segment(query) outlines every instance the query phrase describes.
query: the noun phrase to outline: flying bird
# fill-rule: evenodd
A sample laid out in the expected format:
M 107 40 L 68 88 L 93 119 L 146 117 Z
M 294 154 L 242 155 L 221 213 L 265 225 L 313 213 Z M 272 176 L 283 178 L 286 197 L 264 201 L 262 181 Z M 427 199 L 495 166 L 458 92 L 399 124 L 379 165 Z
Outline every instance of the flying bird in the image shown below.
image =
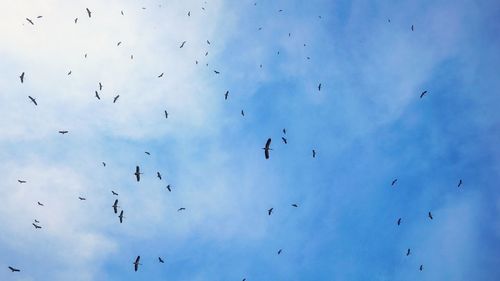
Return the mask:
M 272 213 L 273 212 L 273 208 L 270 208 L 268 211 L 268 212 L 269 217 Z
M 118 215 L 120 223 L 124 222 L 123 221 L 124 216 L 123 215 L 123 210 L 121 210 L 119 217 Z
M 103 167 L 106 167 L 106 163 L 104 162 L 102 162 Z
M 284 144 L 287 144 L 287 139 L 284 137 L 282 137 L 282 140 Z
M 59 133 L 64 135 L 65 134 L 69 132 L 66 130 L 61 130 L 57 132 L 59 132 Z
M 398 227 L 399 226 L 401 222 L 401 218 L 399 218 L 397 222 Z
M 168 119 L 168 114 L 167 110 L 164 110 L 165 118 Z
M 87 13 L 89 18 L 91 18 L 91 12 L 87 7 L 86 9 Z
M 31 19 L 27 18 L 25 19 L 32 25 L 34 25 L 33 21 Z
M 18 180 L 18 182 L 22 184 L 26 183 L 26 181 L 24 180 Z
M 241 115 L 244 116 L 245 116 L 245 114 L 243 110 L 241 110 Z
M 412 31 L 414 31 L 414 25 L 412 25 L 411 28 Z
M 284 132 L 282 133 L 286 135 L 286 128 L 283 128 L 282 132 Z
M 391 186 L 394 186 L 396 183 L 398 179 L 394 179 L 391 184 Z
M 170 184 L 166 186 L 167 189 L 170 193 L 171 191 L 171 189 Z
M 101 91 L 103 86 L 102 85 L 100 81 L 99 83 L 99 90 Z
M 428 215 L 428 216 L 432 221 L 433 217 L 432 214 L 429 210 Z
M 77 23 L 78 19 L 79 18 L 75 18 L 74 21 L 75 25 Z
M 419 270 L 422 271 L 423 269 L 423 265 L 420 265 Z
M 160 73 L 162 74 L 158 75 L 158 79 L 159 78 L 163 77 L 164 73 Z
M 318 86 L 318 91 L 322 90 L 321 89 L 322 84 L 320 82 Z
M 183 207 L 182 207 L 177 210 L 178 211 L 182 211 L 187 209 Z
M 43 204 L 38 201 L 37 200 L 37 204 L 40 206 L 44 206 L 44 204 Z
M 136 170 L 134 174 L 136 177 L 137 182 L 141 181 L 140 180 L 140 174 L 143 174 L 139 172 L 141 171 L 140 170 L 139 166 L 136 166 Z
M 407 256 L 409 256 L 411 251 L 410 252 L 410 248 L 408 248 L 406 255 Z
M 36 219 L 34 219 L 35 224 L 36 223 L 38 223 L 40 222 Z
M 140 264 L 139 262 L 140 260 L 140 256 L 137 256 L 137 257 L 134 263 L 133 262 L 134 266 L 134 270 L 137 271 Z
M 312 153 L 312 157 L 315 158 L 316 156 L 316 152 L 313 148 Z
M 30 96 L 27 97 L 35 104 L 36 107 L 37 105 L 36 99 Z
M 71 69 L 67 74 L 67 75 L 71 75 L 72 73 Z
M 19 77 L 22 84 L 24 81 L 24 77 L 25 73 L 23 71 L 22 73 Z
M 120 96 L 121 95 L 118 95 L 114 97 L 113 102 L 113 103 L 117 103 L 116 102 Z
M 117 46 L 120 46 L 122 42 L 120 40 L 117 44 Z
M 290 205 L 297 208 L 299 206 L 296 204 L 292 204 Z
M 119 207 L 118 204 L 118 200 L 117 198 L 112 206 L 115 214 L 117 214 L 117 208 Z
M 20 272 L 20 269 L 15 268 L 11 266 L 8 266 L 8 267 L 11 271 L 12 272 Z
M 160 172 L 157 172 L 157 176 L 161 181 L 162 178 Z
M 229 91 L 227 90 L 224 95 L 226 101 L 228 99 Z
M 210 45 L 210 41 L 209 40 L 205 41 L 208 42 L 206 43 Z
M 462 184 L 463 183 L 461 179 L 460 179 L 457 187 L 460 187 Z
M 164 263 L 163 259 L 160 257 L 158 257 L 158 259 L 160 263 Z
M 118 193 L 117 193 L 112 190 L 113 191 L 111 191 L 113 195 L 118 196 Z
M 189 17 L 191 13 L 190 12 L 189 10 L 187 14 Z
M 100 97 L 97 91 L 95 91 L 95 97 L 100 100 Z
M 78 197 L 78 199 L 84 201 L 82 200 L 86 200 L 86 198 L 82 197 Z
M 427 91 L 423 91 L 420 96 L 421 99 L 426 93 L 427 95 Z
M 186 41 L 183 41 L 180 46 L 180 48 L 183 48 L 184 44 L 185 46 Z
M 42 227 L 38 225 L 37 225 L 34 223 L 31 224 L 36 228 L 34 229 L 41 229 Z
M 121 12 L 121 15 L 124 15 L 123 9 Z
M 265 159 L 269 159 L 269 151 L 273 149 L 270 148 L 271 140 L 271 138 L 267 138 L 269 139 L 267 140 L 264 148 L 261 149 L 264 149 L 265 153 Z
M 281 254 L 282 250 L 283 249 L 279 249 L 277 253 L 279 256 Z
M 216 70 L 214 70 L 215 75 L 216 74 L 219 74 L 220 72 Z
M 145 154 L 150 155 L 151 155 L 150 152 L 146 151 Z

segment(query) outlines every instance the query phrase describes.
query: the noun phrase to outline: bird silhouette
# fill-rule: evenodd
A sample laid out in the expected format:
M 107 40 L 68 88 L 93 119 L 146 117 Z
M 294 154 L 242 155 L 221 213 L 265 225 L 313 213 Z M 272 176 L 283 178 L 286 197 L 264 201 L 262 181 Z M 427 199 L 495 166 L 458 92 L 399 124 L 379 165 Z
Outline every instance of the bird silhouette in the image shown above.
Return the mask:
M 183 41 L 180 46 L 180 48 L 183 48 L 186 42 L 187 41 Z
M 297 208 L 299 206 L 296 204 L 292 204 L 290 205 Z
M 95 97 L 100 100 L 100 97 L 97 91 L 95 91 Z
M 320 82 L 318 86 L 318 91 L 321 91 L 321 88 L 322 84 Z
M 134 271 L 137 271 L 140 264 L 139 262 L 140 260 L 140 256 L 137 256 L 137 257 L 134 263 L 133 262 L 134 266 Z
M 406 254 L 406 256 L 409 256 L 411 251 L 409 247 Z
M 191 14 L 189 10 L 187 14 L 189 17 Z
M 227 90 L 224 95 L 226 101 L 228 99 L 229 91 Z
M 115 214 L 117 214 L 117 208 L 119 207 L 118 204 L 118 200 L 117 198 L 114 202 L 114 204 L 112 206 Z
M 245 114 L 243 110 L 241 110 L 241 115 L 244 116 L 245 116 Z
M 15 268 L 11 266 L 8 266 L 8 267 L 11 271 L 12 272 L 20 272 L 20 269 Z
M 268 211 L 268 212 L 269 217 L 272 213 L 273 212 L 273 208 L 270 208 Z
M 32 101 L 35 105 L 36 107 L 38 105 L 35 98 L 34 98 L 30 96 L 27 97 L 31 100 L 31 103 Z
M 100 81 L 99 83 L 99 89 L 101 92 L 103 87 Z
M 33 21 L 31 19 L 27 18 L 25 19 L 32 25 L 34 25 Z
M 220 72 L 216 70 L 214 70 L 215 75 L 216 74 L 219 74 Z
M 420 98 L 423 98 L 424 95 L 427 94 L 427 91 L 423 91 L 420 96 Z
M 171 189 L 170 184 L 166 186 L 167 189 L 170 193 L 171 191 Z
M 104 162 L 102 162 L 103 167 L 106 167 L 106 163 Z
M 40 222 L 36 219 L 34 219 L 35 224 L 36 223 L 38 223 Z
M 114 97 L 113 102 L 113 103 L 117 103 L 116 102 L 120 96 L 121 95 L 118 95 Z
M 123 211 L 122 209 L 119 216 L 118 217 L 121 224 L 123 221 L 124 216 L 123 215 Z
M 158 257 L 158 259 L 160 263 L 164 263 L 163 259 L 160 257 Z
M 181 211 L 186 210 L 186 208 L 182 207 L 177 210 L 178 212 Z
M 460 187 L 462 184 L 463 183 L 461 179 L 460 179 L 457 187 Z
M 208 42 L 206 43 L 210 45 L 210 41 L 209 40 L 205 41 Z
M 398 179 L 394 179 L 391 184 L 391 186 L 394 186 L 396 183 Z
M 118 196 L 118 192 L 117 194 L 116 192 L 112 190 L 113 191 L 111 191 L 113 195 Z
M 117 46 L 120 46 L 122 42 L 121 41 L 117 43 Z
M 277 253 L 279 256 L 281 254 L 282 250 L 283 249 L 279 249 Z
M 121 12 L 121 15 L 124 15 L 123 9 Z
M 25 72 L 22 72 L 22 73 L 19 77 L 22 84 L 24 81 Z
M 44 204 L 43 204 L 38 201 L 37 204 L 40 206 L 44 206 Z
M 411 28 L 412 31 L 414 31 L 414 25 L 412 25 Z
M 163 77 L 164 73 L 160 73 L 162 74 L 158 75 L 158 79 L 159 78 Z
M 167 110 L 164 110 L 165 118 L 168 119 L 168 114 Z
M 87 7 L 86 9 L 87 13 L 89 18 L 91 18 L 91 12 Z
M 157 176 L 161 181 L 162 178 L 160 172 L 157 172 Z
M 264 149 L 265 153 L 265 159 L 269 159 L 269 151 L 273 149 L 270 148 L 271 140 L 271 138 L 267 138 L 269 139 L 267 140 L 264 148 L 261 149 Z
M 419 270 L 422 271 L 423 269 L 423 265 L 420 265 Z
M 398 227 L 401 223 L 401 218 L 399 218 L 397 222 Z
M 312 149 L 312 157 L 315 158 L 316 157 L 316 153 L 315 149 Z
M 34 229 L 41 229 L 42 227 L 38 225 L 37 225 L 34 223 L 31 224 L 36 228 Z
M 284 137 L 282 137 L 282 140 L 284 144 L 287 144 L 287 139 Z
M 433 217 L 432 214 L 429 210 L 428 215 L 428 216 L 432 221 Z
M 287 135 L 286 134 L 286 128 L 283 128 L 282 130 L 283 134 Z
M 83 197 L 78 197 L 78 199 L 83 201 L 87 199 Z
M 27 182 L 28 181 L 22 180 L 18 180 L 19 183 L 23 184 Z
M 75 18 L 74 21 L 75 25 L 77 23 L 78 19 L 79 18 Z
M 69 132 L 66 130 L 61 130 L 57 132 L 61 133 L 59 134 L 65 134 Z
M 72 71 L 70 70 L 67 74 L 67 75 L 71 75 Z
M 137 182 L 141 181 L 140 180 L 140 175 L 143 173 L 140 173 L 140 169 L 139 166 L 136 166 L 136 170 L 134 174 L 136 177 Z

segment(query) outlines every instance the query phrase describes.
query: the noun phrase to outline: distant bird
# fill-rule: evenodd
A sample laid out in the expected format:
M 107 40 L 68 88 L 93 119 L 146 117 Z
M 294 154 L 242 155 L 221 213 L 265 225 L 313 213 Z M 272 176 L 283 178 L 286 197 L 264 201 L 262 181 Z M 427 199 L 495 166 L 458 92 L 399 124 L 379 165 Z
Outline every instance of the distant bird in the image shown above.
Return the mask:
M 82 200 L 86 200 L 86 198 L 82 197 L 78 197 L 78 199 L 84 201 Z
M 282 140 L 284 144 L 287 144 L 287 139 L 283 137 L 282 136 Z
M 118 95 L 114 97 L 113 102 L 113 103 L 117 103 L 116 102 L 120 96 L 121 95 Z
M 457 187 L 460 187 L 462 184 L 463 183 L 461 179 L 460 179 Z
M 279 256 L 281 254 L 282 250 L 283 249 L 279 249 L 277 253 Z
M 160 172 L 157 172 L 157 176 L 161 181 L 162 178 Z
M 44 206 L 44 204 L 43 204 L 38 201 L 37 200 L 37 204 L 40 206 Z
M 414 25 L 412 25 L 411 28 L 412 31 L 414 31 Z
M 423 265 L 420 265 L 419 270 L 422 271 L 423 269 Z
M 104 162 L 102 162 L 103 167 L 106 167 L 106 163 Z
M 292 204 L 290 205 L 297 208 L 299 206 L 296 204 Z
M 183 207 L 182 207 L 177 210 L 178 211 L 182 211 L 187 209 Z
M 36 107 L 37 105 L 36 99 L 30 96 L 27 97 L 35 104 Z
M 210 41 L 209 40 L 205 41 L 208 42 L 206 43 L 210 45 Z
M 408 248 L 406 255 L 407 256 L 409 256 L 411 251 L 410 252 L 410 248 Z
M 18 182 L 22 184 L 26 183 L 26 181 L 24 180 L 18 180 Z
M 190 12 L 189 10 L 187 14 L 189 17 L 191 13 Z
M 121 15 L 124 15 L 123 9 L 121 12 Z
M 87 58 L 87 53 L 85 53 L 84 57 Z
M 19 77 L 22 84 L 24 81 L 24 77 L 25 73 L 23 71 L 22 73 Z
M 145 154 L 150 155 L 151 155 L 150 152 L 146 151 Z
M 180 46 L 180 48 L 183 48 L 186 42 L 187 41 L 183 41 Z
M 113 191 L 111 191 L 113 195 L 118 196 L 118 193 L 117 193 L 112 190 Z
M 38 225 L 37 225 L 34 223 L 31 224 L 36 228 L 34 229 L 41 229 L 42 227 Z
M 74 21 L 75 25 L 77 23 L 78 19 L 79 18 L 75 18 Z
M 241 110 L 241 115 L 244 116 L 245 116 L 245 114 L 243 110 Z
M 228 99 L 229 91 L 227 90 L 224 95 L 226 101 Z
M 389 17 L 388 21 L 390 24 L 391 21 Z
M 271 140 L 271 138 L 267 138 L 269 139 L 267 140 L 264 148 L 261 149 L 264 149 L 265 153 L 265 159 L 269 159 L 269 151 L 273 149 L 270 148 Z
M 140 256 L 137 256 L 137 257 L 134 263 L 133 262 L 134 266 L 134 270 L 137 271 L 140 264 L 139 262 L 140 260 Z
M 137 182 L 141 181 L 140 180 L 140 175 L 143 173 L 140 173 L 140 169 L 139 166 L 136 166 L 136 170 L 134 174 L 136 177 Z
M 396 183 L 398 179 L 394 179 L 391 184 L 391 186 L 394 186 Z
M 433 217 L 432 214 L 429 210 L 428 215 L 428 216 L 432 221 Z
M 95 97 L 100 100 L 100 97 L 97 91 L 95 91 Z
M 72 71 L 70 70 L 67 74 L 67 75 L 71 75 Z
M 91 18 L 91 12 L 87 7 L 86 9 L 87 13 L 89 18 Z
M 25 19 L 32 25 L 34 25 L 33 21 L 31 19 L 27 18 Z
M 269 217 L 272 213 L 273 212 L 273 208 L 270 208 L 268 211 L 268 212 Z
M 99 83 L 99 89 L 101 92 L 103 87 L 100 81 Z
M 10 266 L 7 267 L 12 271 L 10 272 L 20 272 L 20 270 Z
M 160 73 L 162 74 L 158 75 L 158 79 L 159 78 L 163 77 L 164 73 Z
M 66 130 L 61 130 L 57 132 L 61 133 L 59 134 L 65 134 L 69 132 Z
M 215 75 L 216 74 L 220 74 L 220 72 L 216 70 L 214 70 Z
M 34 219 L 35 224 L 36 223 L 38 223 L 40 222 L 36 219 Z
M 322 84 L 320 82 L 318 86 L 318 91 L 322 90 L 321 89 Z
M 120 46 L 122 42 L 121 41 L 117 43 L 117 46 Z
M 114 204 L 112 206 L 115 214 L 117 214 L 117 208 L 119 207 L 118 204 L 118 200 L 117 198 L 114 202 Z
M 397 222 L 398 227 L 401 223 L 401 218 L 399 218 Z
M 284 132 L 282 133 L 286 135 L 286 128 L 283 128 L 282 132 Z
M 158 259 L 160 263 L 164 263 L 163 259 L 160 257 L 158 257 Z
M 118 215 L 120 223 L 124 222 L 123 221 L 124 216 L 123 215 L 123 210 L 121 210 L 119 217 Z
M 171 191 L 171 189 L 170 184 L 166 186 L 167 189 L 170 193 Z
M 428 91 L 423 91 L 420 96 L 421 99 L 427 92 Z
M 312 157 L 315 158 L 316 157 L 316 153 L 315 149 L 312 149 Z

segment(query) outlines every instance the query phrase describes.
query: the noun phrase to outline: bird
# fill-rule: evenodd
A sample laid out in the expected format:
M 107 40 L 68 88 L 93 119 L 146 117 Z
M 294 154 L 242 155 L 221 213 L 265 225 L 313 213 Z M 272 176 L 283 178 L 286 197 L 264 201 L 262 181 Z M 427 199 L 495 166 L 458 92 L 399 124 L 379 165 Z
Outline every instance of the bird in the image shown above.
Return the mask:
M 181 211 L 186 210 L 186 208 L 182 207 L 177 210 L 178 212 Z
M 95 91 L 95 97 L 100 100 L 100 97 L 97 91 Z
M 164 263 L 163 259 L 160 257 L 158 257 L 158 259 L 160 263 Z
M 163 77 L 164 73 L 160 73 L 162 74 L 158 75 L 158 79 L 159 78 Z
M 75 25 L 77 23 L 78 19 L 79 18 L 75 18 L 74 21 Z
M 36 219 L 34 219 L 35 224 L 36 223 L 38 223 L 40 222 Z
M 117 198 L 114 202 L 114 204 L 112 206 L 115 214 L 117 214 L 117 208 L 119 207 L 118 204 L 118 200 Z
M 134 263 L 133 262 L 134 266 L 134 270 L 137 271 L 140 264 L 139 262 L 140 260 L 140 256 L 137 256 L 137 257 Z
M 290 205 L 297 208 L 299 206 L 296 204 L 292 204 Z
M 160 172 L 157 172 L 157 176 L 161 181 L 162 178 Z
M 148 153 L 146 150 L 145 154 L 150 155 L 151 155 L 149 151 Z
M 279 256 L 281 254 L 282 250 L 283 249 L 279 249 L 277 253 Z
M 120 40 L 117 44 L 117 46 L 120 46 L 122 42 Z
M 406 255 L 407 256 L 409 256 L 411 251 L 410 252 L 410 248 L 408 248 Z
M 432 221 L 433 217 L 432 214 L 429 210 L 428 215 L 428 216 Z
M 268 211 L 268 212 L 269 217 L 272 213 L 274 208 L 270 208 Z
M 44 206 L 44 204 L 43 204 L 38 201 L 37 200 L 37 204 L 40 206 Z
M 216 70 L 214 70 L 215 75 L 216 74 L 219 74 L 220 72 Z
M 103 167 L 106 167 L 106 163 L 104 162 L 102 162 Z
M 261 149 L 264 149 L 265 153 L 265 159 L 269 159 L 269 150 L 273 150 L 270 147 L 271 142 L 271 138 L 267 138 L 269 139 L 267 140 L 264 148 Z
M 87 58 L 87 53 L 86 54 L 85 52 L 84 57 Z
M 316 153 L 315 149 L 312 149 L 312 157 L 315 158 L 316 157 Z
M 113 103 L 117 103 L 116 102 L 120 96 L 121 95 L 118 95 L 114 97 L 113 102 Z
M 282 130 L 283 134 L 287 135 L 286 134 L 286 128 L 283 128 Z
M 423 269 L 423 265 L 420 265 L 419 270 L 422 271 Z
M 37 105 L 36 99 L 30 96 L 27 97 L 35 104 L 36 107 Z
M 226 101 L 228 99 L 229 91 L 227 90 L 224 95 Z
M 165 118 L 168 119 L 168 114 L 167 110 L 164 110 Z
M 102 85 L 100 81 L 99 83 L 99 90 L 101 91 L 103 86 Z
M 462 184 L 463 183 L 461 179 L 460 179 L 457 187 L 460 187 Z
M 22 84 L 24 81 L 25 72 L 22 72 L 22 73 L 19 77 Z
M 34 229 L 41 229 L 42 227 L 38 225 L 37 225 L 34 223 L 31 224 L 36 228 Z
M 82 200 L 86 200 L 86 198 L 82 197 L 78 197 L 78 199 L 84 201 Z
M 72 71 L 70 70 L 67 74 L 67 75 L 71 75 Z
M 167 189 L 170 193 L 171 191 L 171 189 L 170 184 L 166 186 Z
M 391 186 L 394 186 L 396 183 L 398 179 L 394 179 L 391 184 Z
M 69 132 L 66 130 L 61 130 L 57 132 L 61 133 L 59 134 L 65 134 Z
M 210 41 L 209 40 L 205 41 L 208 42 L 206 43 L 210 45 Z
M 20 272 L 20 269 L 15 268 L 11 266 L 8 266 L 8 267 L 11 271 L 12 272 Z
M 121 210 L 119 217 L 118 215 L 120 223 L 124 222 L 123 221 L 124 216 L 123 215 L 123 210 Z
M 141 171 L 140 170 L 139 166 L 136 166 L 136 170 L 134 174 L 136 177 L 137 182 L 141 181 L 140 180 L 140 174 L 143 174 L 139 172 Z
M 27 18 L 25 19 L 32 25 L 34 25 L 33 21 L 31 19 Z
M 86 9 L 87 13 L 89 18 L 91 18 L 91 12 L 87 7 Z
M 191 13 L 190 12 L 189 10 L 187 14 L 189 17 Z
M 401 218 L 399 218 L 397 222 L 398 227 L 399 226 L 401 222 Z
M 121 15 L 124 15 L 123 9 L 121 12 Z
M 117 194 L 116 192 L 112 190 L 113 191 L 111 191 L 113 195 L 118 196 L 118 192 Z
M 245 116 L 245 114 L 243 110 L 241 110 L 241 115 L 244 116 Z
M 18 180 L 19 183 L 23 184 L 27 182 L 28 181 L 22 180 Z
M 284 144 L 287 144 L 287 139 L 284 137 L 282 137 L 282 142 L 283 140 Z
M 428 91 L 423 91 L 420 96 L 421 99 L 427 92 Z
M 411 28 L 412 31 L 414 31 L 414 25 L 412 25 Z
M 320 82 L 318 86 L 318 91 L 322 90 L 321 89 L 322 84 Z
M 180 46 L 180 48 L 183 48 L 184 44 L 185 46 L 186 41 L 183 41 Z

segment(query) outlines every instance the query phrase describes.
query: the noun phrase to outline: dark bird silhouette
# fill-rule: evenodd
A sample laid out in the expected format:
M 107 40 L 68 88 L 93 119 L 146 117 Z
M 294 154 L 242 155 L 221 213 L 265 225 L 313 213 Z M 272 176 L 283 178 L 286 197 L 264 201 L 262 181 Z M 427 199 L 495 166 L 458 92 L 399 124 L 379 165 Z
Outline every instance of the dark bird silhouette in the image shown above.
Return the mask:
M 401 223 L 401 218 L 399 218 L 397 222 L 398 227 Z
M 292 204 L 290 205 L 297 208 L 299 206 L 296 204 Z
M 124 13 L 125 12 L 121 11 L 121 15 L 124 15 Z
M 271 138 L 267 138 L 269 139 L 267 140 L 264 148 L 261 149 L 264 149 L 265 153 L 265 159 L 269 159 L 269 151 L 273 149 L 270 148 L 271 140 Z
M 134 263 L 133 262 L 134 266 L 134 270 L 137 271 L 140 264 L 139 262 L 140 260 L 140 256 L 137 256 L 137 257 Z
M 210 52 L 206 51 L 205 56 L 208 56 L 208 53 Z M 207 65 L 208 67 L 208 64 Z
M 429 210 L 428 215 L 428 216 L 432 221 L 433 217 L 432 214 Z
M 103 167 L 106 167 L 106 163 L 104 162 L 102 162 Z
M 102 91 L 102 87 L 103 87 L 100 81 L 99 84 L 99 90 Z
M 287 139 L 283 137 L 282 136 L 282 140 L 284 144 L 287 144 Z
M 166 186 L 167 189 L 170 193 L 171 191 L 171 189 L 170 184 Z
M 210 41 L 209 40 L 205 41 L 208 42 L 206 43 L 210 45 Z
M 409 256 L 411 251 L 409 247 L 406 254 L 406 256 Z
M 20 269 L 15 268 L 11 266 L 8 266 L 8 267 L 11 271 L 12 272 L 20 272 Z
M 243 110 L 241 110 L 241 115 L 244 116 L 245 116 L 245 114 Z
M 120 96 L 121 95 L 118 95 L 114 97 L 113 102 L 113 103 L 117 103 L 116 102 Z
M 186 42 L 187 41 L 183 41 L 180 46 L 180 48 L 183 48 Z
M 145 154 L 150 155 L 150 154 L 151 153 L 146 151 Z
M 25 19 L 32 25 L 34 25 L 33 21 L 31 19 L 27 18 Z
M 61 130 L 57 132 L 61 133 L 59 134 L 65 134 L 69 132 L 66 130 Z
M 36 107 L 37 105 L 36 99 L 30 96 L 27 97 L 35 104 Z
M 160 73 L 162 74 L 158 75 L 158 79 L 159 78 L 163 77 L 164 73 Z
M 157 176 L 161 181 L 162 178 L 160 172 L 157 172 Z
M 38 201 L 37 204 L 40 206 L 44 206 L 44 204 L 43 204 Z
M 85 53 L 84 57 L 87 58 L 87 53 Z
M 82 200 L 86 200 L 86 198 L 82 197 L 78 197 L 78 199 L 84 201 Z
M 427 95 L 427 91 L 423 91 L 420 96 L 421 99 L 426 93 Z
M 37 18 L 42 18 L 44 16 L 37 16 Z
M 187 14 L 189 17 L 191 13 L 190 12 L 189 10 Z
M 391 186 L 394 186 L 396 183 L 398 179 L 394 179 L 391 184 Z
M 216 70 L 214 70 L 215 75 L 216 74 L 219 74 L 220 72 Z
M 279 256 L 281 254 L 282 250 L 283 249 L 279 249 L 277 253 Z
M 316 152 L 313 148 L 312 153 L 312 157 L 315 158 L 316 156 Z
M 167 110 L 164 110 L 165 118 L 168 119 L 168 114 Z
M 19 77 L 22 84 L 24 82 L 24 78 L 25 74 L 23 71 L 22 73 Z
M 26 183 L 26 181 L 24 180 L 18 180 L 18 182 L 22 184 Z
M 71 75 L 72 71 L 70 70 L 67 74 L 67 75 Z
M 322 90 L 321 89 L 322 84 L 320 82 L 318 86 L 318 91 Z
M 86 9 L 87 13 L 89 18 L 91 18 L 91 12 L 87 7 Z
M 118 193 L 117 193 L 112 190 L 113 191 L 111 191 L 113 195 L 118 196 Z
M 286 128 L 283 128 L 282 132 L 284 132 L 282 133 L 286 135 Z
M 273 212 L 273 208 L 270 208 L 268 211 L 268 212 L 269 217 L 272 213 Z
M 229 91 L 227 90 L 224 95 L 226 101 L 228 99 Z
M 163 259 L 160 257 L 158 257 L 158 259 L 160 263 L 164 263 Z
M 419 270 L 422 271 L 423 269 L 423 265 L 420 265 Z
M 462 184 L 463 183 L 461 179 L 460 179 L 457 187 L 460 187 Z
M 117 46 L 120 46 L 122 42 L 121 41 L 117 43 Z
M 36 219 L 34 219 L 35 224 L 36 223 L 38 223 L 40 222 Z
M 186 210 L 186 208 L 182 207 L 177 210 L 180 211 Z
M 79 18 L 75 18 L 74 21 L 75 25 L 77 23 L 78 19 Z
M 414 31 L 414 25 L 412 25 L 411 28 L 412 31 Z
M 95 97 L 100 100 L 100 97 L 97 91 L 95 91 Z
M 41 229 L 42 227 L 38 225 L 37 225 L 34 223 L 31 224 L 36 228 L 34 229 Z
M 114 204 L 112 206 L 115 214 L 117 214 L 117 208 L 119 207 L 118 204 L 118 200 L 117 198 L 114 202 Z
M 137 182 L 141 181 L 140 180 L 140 175 L 143 173 L 140 173 L 140 169 L 139 166 L 136 166 L 136 170 L 134 174 L 136 177 Z
M 123 215 L 123 210 L 121 210 L 119 217 L 118 215 L 120 223 L 124 222 L 123 221 L 124 216 Z

